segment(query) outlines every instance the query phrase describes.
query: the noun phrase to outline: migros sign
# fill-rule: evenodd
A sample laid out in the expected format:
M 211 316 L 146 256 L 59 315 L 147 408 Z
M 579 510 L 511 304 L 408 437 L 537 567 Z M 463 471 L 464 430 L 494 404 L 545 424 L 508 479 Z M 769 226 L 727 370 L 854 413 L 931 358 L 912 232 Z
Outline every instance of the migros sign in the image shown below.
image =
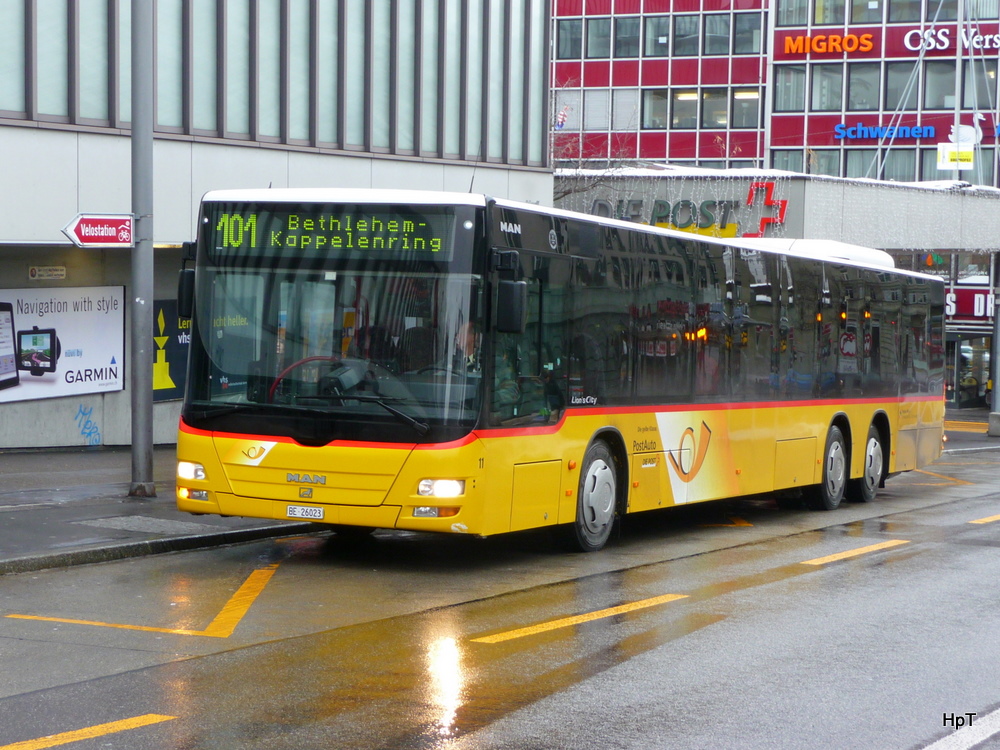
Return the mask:
M 812 53 L 840 53 L 869 52 L 874 49 L 874 35 L 870 33 L 857 34 L 824 34 L 789 36 L 784 38 L 784 53 L 788 55 L 800 55 Z

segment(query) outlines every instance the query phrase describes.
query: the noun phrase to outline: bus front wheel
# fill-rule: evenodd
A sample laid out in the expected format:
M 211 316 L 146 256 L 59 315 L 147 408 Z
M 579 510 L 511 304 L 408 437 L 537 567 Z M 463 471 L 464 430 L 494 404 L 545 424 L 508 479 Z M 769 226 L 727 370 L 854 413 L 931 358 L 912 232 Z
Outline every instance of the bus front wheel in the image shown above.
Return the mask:
M 823 461 L 822 481 L 820 485 L 811 488 L 807 502 L 810 508 L 817 510 L 834 510 L 839 506 L 844 496 L 848 474 L 847 453 L 843 434 L 837 426 L 831 426 L 828 433 L 824 450 Z
M 569 540 L 574 548 L 584 552 L 599 551 L 609 539 L 614 523 L 617 506 L 617 474 L 615 460 L 605 441 L 596 441 L 588 448 L 583 461 L 577 498 L 576 518 L 572 526 Z

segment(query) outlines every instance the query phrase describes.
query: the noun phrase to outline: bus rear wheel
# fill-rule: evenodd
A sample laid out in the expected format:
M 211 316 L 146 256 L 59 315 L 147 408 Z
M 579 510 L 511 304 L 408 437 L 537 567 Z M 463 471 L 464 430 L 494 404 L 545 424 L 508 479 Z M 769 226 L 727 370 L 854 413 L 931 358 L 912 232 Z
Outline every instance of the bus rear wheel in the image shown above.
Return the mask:
M 831 426 L 828 433 L 824 450 L 822 478 L 821 484 L 810 489 L 807 499 L 808 506 L 815 510 L 835 510 L 840 504 L 844 496 L 848 473 L 847 453 L 843 434 L 837 426 Z
M 847 488 L 848 499 L 859 502 L 869 502 L 873 500 L 883 479 L 884 467 L 884 457 L 881 434 L 874 424 L 869 427 L 865 447 L 863 472 L 861 477 L 849 482 Z
M 576 518 L 569 532 L 569 540 L 573 548 L 585 552 L 597 551 L 604 547 L 611 535 L 617 508 L 617 473 L 615 459 L 604 441 L 596 441 L 588 449 L 584 458 L 577 497 L 577 509 Z

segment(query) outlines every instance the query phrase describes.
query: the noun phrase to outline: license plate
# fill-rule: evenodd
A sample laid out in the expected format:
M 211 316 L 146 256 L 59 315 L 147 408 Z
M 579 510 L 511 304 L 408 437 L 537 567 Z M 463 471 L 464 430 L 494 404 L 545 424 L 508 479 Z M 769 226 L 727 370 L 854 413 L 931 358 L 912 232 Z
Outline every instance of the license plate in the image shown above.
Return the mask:
M 322 520 L 324 517 L 324 508 L 318 507 L 313 507 L 290 505 L 286 507 L 286 516 L 290 518 L 299 518 L 313 520 Z

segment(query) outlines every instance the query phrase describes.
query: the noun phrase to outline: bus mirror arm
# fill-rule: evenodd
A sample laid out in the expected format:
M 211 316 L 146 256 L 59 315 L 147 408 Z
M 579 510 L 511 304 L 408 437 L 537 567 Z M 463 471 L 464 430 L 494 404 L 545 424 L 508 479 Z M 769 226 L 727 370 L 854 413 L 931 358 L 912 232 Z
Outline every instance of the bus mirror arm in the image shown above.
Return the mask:
M 195 280 L 195 269 L 191 268 L 182 268 L 179 273 L 177 303 L 178 317 L 182 319 L 191 319 L 193 311 Z
M 527 300 L 527 281 L 521 281 L 499 280 L 498 285 L 496 323 L 496 330 L 501 333 L 511 333 L 522 334 L 526 326 Z

